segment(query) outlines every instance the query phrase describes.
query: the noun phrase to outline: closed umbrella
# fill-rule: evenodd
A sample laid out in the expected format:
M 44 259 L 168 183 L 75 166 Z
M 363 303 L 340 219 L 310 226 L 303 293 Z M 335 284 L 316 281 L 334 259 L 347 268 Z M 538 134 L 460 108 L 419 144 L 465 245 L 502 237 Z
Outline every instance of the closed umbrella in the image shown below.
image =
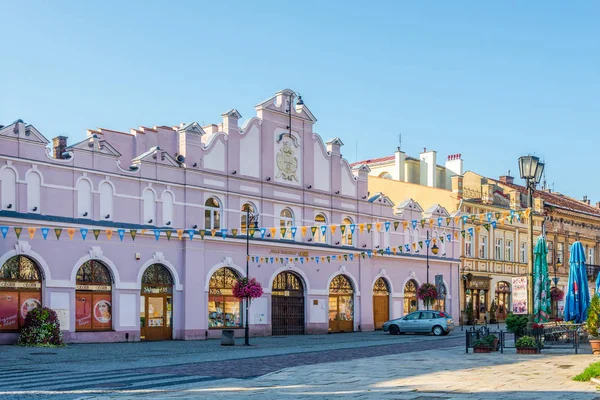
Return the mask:
M 569 261 L 570 266 L 569 275 L 569 280 L 567 288 L 567 292 L 565 298 L 565 306 L 564 315 L 566 321 L 573 321 L 576 323 L 583 323 L 587 318 L 587 310 L 589 306 L 590 299 L 585 261 L 585 253 L 582 244 L 578 241 L 573 243 Z
M 535 322 L 540 323 L 548 322 L 551 310 L 550 295 L 550 280 L 548 272 L 547 253 L 548 252 L 546 242 L 543 236 L 539 236 L 534 251 L 534 307 L 534 312 Z
M 598 273 L 598 274 L 595 285 L 595 291 L 596 295 L 600 296 L 600 273 Z

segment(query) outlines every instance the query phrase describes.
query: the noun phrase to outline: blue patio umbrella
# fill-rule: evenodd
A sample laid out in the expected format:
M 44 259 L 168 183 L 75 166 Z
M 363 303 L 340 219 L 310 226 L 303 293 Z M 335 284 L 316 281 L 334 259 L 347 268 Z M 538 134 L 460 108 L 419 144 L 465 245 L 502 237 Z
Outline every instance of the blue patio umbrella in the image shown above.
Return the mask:
M 600 273 L 599 273 L 596 280 L 595 287 L 596 290 L 595 291 L 596 295 L 600 296 Z
M 587 318 L 587 310 L 589 306 L 590 299 L 585 261 L 585 253 L 581 243 L 578 241 L 573 243 L 569 261 L 570 266 L 569 275 L 569 279 L 565 301 L 565 306 L 564 315 L 566 321 L 573 321 L 576 323 L 583 323 Z

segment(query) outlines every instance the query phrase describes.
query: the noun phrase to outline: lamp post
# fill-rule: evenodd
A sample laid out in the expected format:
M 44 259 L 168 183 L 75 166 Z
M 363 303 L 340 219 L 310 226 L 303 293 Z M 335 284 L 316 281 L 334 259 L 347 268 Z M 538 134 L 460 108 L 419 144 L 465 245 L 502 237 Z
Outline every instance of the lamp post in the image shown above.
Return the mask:
M 526 180 L 526 184 L 528 195 L 528 206 L 530 209 L 530 215 L 528 227 L 528 234 L 530 243 L 528 269 L 529 278 L 528 281 L 528 314 L 533 318 L 533 272 L 534 254 L 533 231 L 533 193 L 543 174 L 544 167 L 544 163 L 540 162 L 539 158 L 534 156 L 528 155 L 519 158 L 519 165 L 520 175 L 522 179 Z
M 429 284 L 429 254 L 430 240 L 430 236 L 429 231 L 427 231 L 426 248 L 427 246 L 426 253 L 426 257 L 427 277 L 427 284 Z M 431 250 L 434 255 L 438 255 L 439 249 L 435 243 L 434 244 Z M 427 309 L 429 309 L 429 305 L 427 305 Z
M 288 127 L 289 136 L 292 137 L 292 110 L 294 97 L 297 96 L 298 98 L 296 105 L 304 105 L 304 103 L 301 96 L 295 92 L 291 92 L 289 95 L 289 99 L 287 100 L 287 104 L 288 108 L 287 108 L 286 112 L 288 115 L 288 124 L 287 129 Z
M 554 290 L 555 288 L 556 290 L 559 279 L 557 276 L 557 269 L 562 267 L 562 262 L 561 264 L 560 256 L 556 257 L 556 251 L 553 247 L 552 252 L 553 262 L 554 276 L 553 280 L 554 286 Z M 556 311 L 555 318 L 558 318 L 558 303 L 556 300 L 553 305 L 553 310 L 555 305 Z
M 258 220 L 258 213 L 250 213 L 251 206 L 248 204 L 246 208 L 246 250 L 247 254 L 246 261 L 246 277 L 249 281 L 249 241 L 250 235 L 249 231 L 251 224 L 256 224 Z M 245 345 L 248 346 L 250 345 L 249 340 L 249 299 L 246 299 L 245 310 Z

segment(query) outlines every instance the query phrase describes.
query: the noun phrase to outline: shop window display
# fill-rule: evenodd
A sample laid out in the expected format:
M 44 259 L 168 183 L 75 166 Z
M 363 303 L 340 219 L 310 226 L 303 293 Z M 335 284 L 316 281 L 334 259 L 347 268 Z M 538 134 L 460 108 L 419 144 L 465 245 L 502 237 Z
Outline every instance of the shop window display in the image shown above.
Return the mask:
M 110 330 L 112 327 L 112 278 L 107 268 L 100 262 L 96 260 L 91 260 L 84 263 L 78 270 L 76 281 L 76 331 Z
M 238 278 L 237 274 L 231 269 L 224 267 L 216 271 L 210 279 L 209 286 L 208 319 L 208 324 L 209 328 L 242 327 L 241 314 L 241 301 L 237 298 L 233 296 L 233 288 Z
M 34 261 L 24 256 L 14 256 L 6 261 L 0 269 L 0 331 L 17 331 L 23 326 L 26 315 L 33 308 L 41 307 L 41 283 L 42 279 L 38 268 Z

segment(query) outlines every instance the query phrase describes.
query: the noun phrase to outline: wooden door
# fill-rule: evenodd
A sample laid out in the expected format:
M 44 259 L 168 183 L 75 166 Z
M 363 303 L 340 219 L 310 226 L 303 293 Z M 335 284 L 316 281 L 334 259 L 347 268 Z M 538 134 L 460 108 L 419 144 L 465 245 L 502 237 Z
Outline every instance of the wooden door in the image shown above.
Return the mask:
M 373 303 L 374 325 L 374 329 L 378 330 L 382 328 L 383 324 L 389 319 L 389 296 L 373 296 Z
M 168 340 L 172 339 L 172 295 L 148 294 L 143 295 L 145 308 L 144 317 L 144 323 L 141 329 L 141 335 L 143 340 Z

